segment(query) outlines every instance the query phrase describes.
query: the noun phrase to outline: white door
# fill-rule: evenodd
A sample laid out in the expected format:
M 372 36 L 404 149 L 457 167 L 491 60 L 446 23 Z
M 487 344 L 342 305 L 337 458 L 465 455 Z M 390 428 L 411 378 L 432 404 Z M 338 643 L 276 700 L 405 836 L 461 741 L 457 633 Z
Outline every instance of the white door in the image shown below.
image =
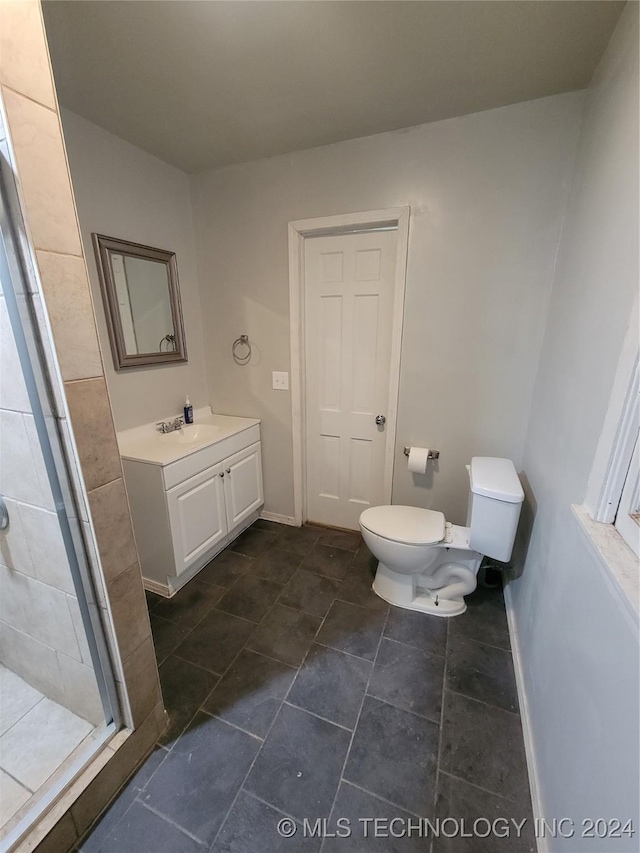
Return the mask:
M 224 485 L 227 521 L 230 532 L 264 503 L 263 489 L 260 443 L 258 442 L 224 461 Z
M 209 550 L 227 534 L 224 491 L 223 468 L 221 464 L 214 466 L 167 491 L 167 498 L 174 548 L 176 571 L 178 575 L 194 563 L 203 554 Z
M 311 521 L 349 529 L 358 529 L 358 519 L 364 508 L 384 502 L 384 479 L 386 424 L 376 424 L 376 417 L 387 418 L 397 241 L 396 229 L 336 236 L 305 238 L 305 315 L 306 479 L 307 517 Z

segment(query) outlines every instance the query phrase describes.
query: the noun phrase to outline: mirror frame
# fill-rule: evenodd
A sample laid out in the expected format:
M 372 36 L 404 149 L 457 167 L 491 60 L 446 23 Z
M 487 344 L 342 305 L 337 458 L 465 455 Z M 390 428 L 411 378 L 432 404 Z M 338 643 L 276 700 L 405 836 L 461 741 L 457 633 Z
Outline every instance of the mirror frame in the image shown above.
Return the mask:
M 175 253 L 94 233 L 92 237 L 114 364 L 117 370 L 145 366 L 188 361 L 181 304 L 176 257 Z M 167 352 L 132 354 L 127 353 L 110 256 L 111 252 L 164 263 L 167 267 L 170 303 L 175 339 L 175 350 Z

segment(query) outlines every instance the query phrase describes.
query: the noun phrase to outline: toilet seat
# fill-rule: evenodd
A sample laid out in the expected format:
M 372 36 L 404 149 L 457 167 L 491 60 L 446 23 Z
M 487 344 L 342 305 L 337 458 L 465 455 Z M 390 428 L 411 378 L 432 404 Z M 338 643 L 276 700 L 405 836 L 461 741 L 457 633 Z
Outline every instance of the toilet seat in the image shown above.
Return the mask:
M 445 537 L 445 518 L 443 513 L 417 507 L 391 505 L 372 507 L 364 511 L 360 517 L 360 524 L 369 531 L 385 539 L 395 542 L 411 545 L 424 545 L 440 543 Z

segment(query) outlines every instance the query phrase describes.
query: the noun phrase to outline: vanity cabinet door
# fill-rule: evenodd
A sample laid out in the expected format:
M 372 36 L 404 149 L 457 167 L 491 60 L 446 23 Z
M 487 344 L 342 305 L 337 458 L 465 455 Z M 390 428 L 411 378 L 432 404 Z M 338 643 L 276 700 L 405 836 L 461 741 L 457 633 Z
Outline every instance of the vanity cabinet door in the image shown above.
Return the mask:
M 176 570 L 177 575 L 189 567 L 203 554 L 215 546 L 217 542 L 225 537 L 228 531 L 225 509 L 225 495 L 222 463 L 218 464 L 187 480 L 167 492 L 167 499 L 173 542 Z
M 228 527 L 230 532 L 264 503 L 261 459 L 261 446 L 258 442 L 230 457 L 223 462 L 224 470 L 224 487 Z

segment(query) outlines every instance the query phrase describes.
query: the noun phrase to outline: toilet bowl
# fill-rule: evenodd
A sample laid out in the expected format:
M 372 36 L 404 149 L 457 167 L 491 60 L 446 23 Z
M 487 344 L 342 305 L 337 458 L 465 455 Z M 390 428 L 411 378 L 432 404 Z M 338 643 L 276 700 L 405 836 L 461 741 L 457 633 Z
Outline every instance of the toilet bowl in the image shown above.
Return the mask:
M 360 515 L 360 528 L 364 542 L 379 562 L 372 589 L 383 599 L 397 606 L 445 617 L 459 615 L 467 609 L 464 597 L 476 589 L 476 576 L 484 555 L 504 562 L 510 559 L 524 493 L 511 460 L 488 457 L 474 457 L 468 467 L 470 479 L 470 495 L 467 528 L 447 523 L 442 512 L 415 507 L 398 505 L 371 507 Z
M 476 588 L 476 577 L 483 556 L 469 548 L 468 530 L 448 523 L 442 513 L 408 506 L 383 506 L 366 509 L 360 517 L 360 528 L 364 542 L 379 562 L 373 586 L 374 591 L 383 599 L 397 606 L 444 616 L 455 616 L 467 609 L 463 598 Z

